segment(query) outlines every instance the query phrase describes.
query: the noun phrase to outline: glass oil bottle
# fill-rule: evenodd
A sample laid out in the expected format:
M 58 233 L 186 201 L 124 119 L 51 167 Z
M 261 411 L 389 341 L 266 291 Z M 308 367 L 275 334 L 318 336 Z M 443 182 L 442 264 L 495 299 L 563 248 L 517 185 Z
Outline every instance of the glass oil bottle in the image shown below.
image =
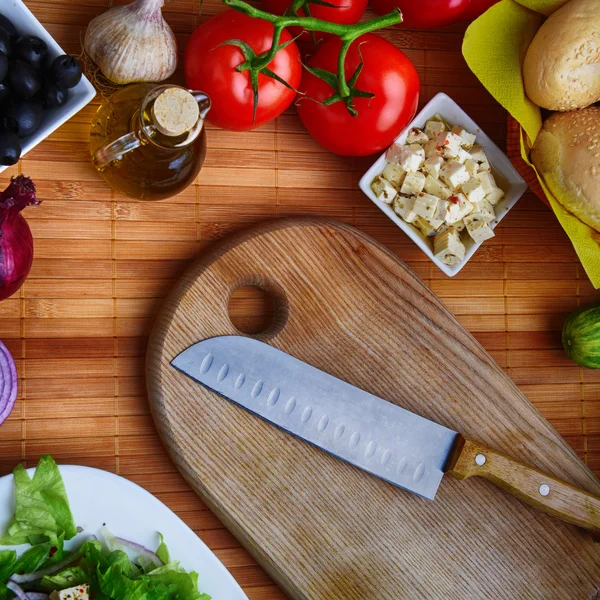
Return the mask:
M 132 198 L 146 200 L 161 200 L 176 195 L 193 183 L 203 164 L 206 152 L 206 135 L 204 127 L 204 120 L 210 108 L 210 99 L 204 93 L 191 91 L 174 85 L 135 84 L 118 91 L 100 107 L 93 121 L 90 136 L 90 149 L 94 165 L 108 184 L 118 192 Z

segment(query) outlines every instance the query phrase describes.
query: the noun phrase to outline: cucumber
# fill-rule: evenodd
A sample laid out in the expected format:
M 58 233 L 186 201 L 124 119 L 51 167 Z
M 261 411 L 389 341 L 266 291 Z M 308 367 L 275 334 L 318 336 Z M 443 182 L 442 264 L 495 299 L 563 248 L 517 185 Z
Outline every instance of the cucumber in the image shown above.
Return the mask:
M 566 353 L 573 361 L 582 366 L 592 369 L 600 369 L 600 306 L 594 306 L 577 310 L 569 315 L 564 324 L 562 334 L 562 341 L 563 347 Z

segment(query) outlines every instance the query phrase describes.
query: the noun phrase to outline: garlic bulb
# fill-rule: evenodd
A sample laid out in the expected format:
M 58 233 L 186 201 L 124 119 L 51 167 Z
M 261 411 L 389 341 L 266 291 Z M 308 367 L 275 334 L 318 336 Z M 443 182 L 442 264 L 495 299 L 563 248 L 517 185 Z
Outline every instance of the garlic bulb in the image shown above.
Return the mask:
M 165 0 L 136 0 L 130 4 L 111 8 L 91 21 L 87 29 L 84 44 L 85 51 L 108 79 L 117 84 L 125 84 L 137 82 L 160 82 L 171 76 L 177 67 L 177 43 L 173 32 L 163 17 L 162 9 Z

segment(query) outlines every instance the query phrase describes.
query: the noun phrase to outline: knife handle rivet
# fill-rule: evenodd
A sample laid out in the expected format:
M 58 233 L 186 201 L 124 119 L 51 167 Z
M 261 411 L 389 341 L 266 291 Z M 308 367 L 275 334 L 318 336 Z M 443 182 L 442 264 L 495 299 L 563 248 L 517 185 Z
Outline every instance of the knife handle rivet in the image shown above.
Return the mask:
M 539 492 L 541 496 L 548 496 L 550 492 L 550 487 L 546 484 L 541 484 L 539 488 Z
M 483 454 L 479 454 L 475 457 L 475 461 L 478 466 L 483 466 L 486 462 L 487 460 L 485 455 Z

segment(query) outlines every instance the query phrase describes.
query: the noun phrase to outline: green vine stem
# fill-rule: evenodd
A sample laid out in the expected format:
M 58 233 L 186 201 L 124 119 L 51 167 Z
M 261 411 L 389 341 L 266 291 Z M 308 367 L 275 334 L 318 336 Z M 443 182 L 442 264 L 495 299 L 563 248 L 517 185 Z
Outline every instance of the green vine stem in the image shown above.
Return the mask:
M 279 16 L 260 10 L 241 0 L 223 0 L 224 4 L 250 17 L 262 19 L 273 24 L 274 28 L 274 39 L 270 50 L 255 58 L 252 63 L 252 68 L 259 70 L 267 66 L 274 58 L 280 48 L 279 42 L 282 30 L 287 27 L 299 27 L 307 31 L 315 31 L 332 34 L 339 37 L 342 44 L 338 59 L 338 74 L 339 88 L 338 92 L 341 98 L 348 98 L 352 94 L 345 75 L 345 59 L 349 48 L 353 41 L 363 35 L 390 26 L 402 23 L 402 15 L 400 11 L 396 10 L 382 16 L 367 21 L 349 25 L 329 22 L 311 17 L 304 17 L 296 15 L 287 15 Z

